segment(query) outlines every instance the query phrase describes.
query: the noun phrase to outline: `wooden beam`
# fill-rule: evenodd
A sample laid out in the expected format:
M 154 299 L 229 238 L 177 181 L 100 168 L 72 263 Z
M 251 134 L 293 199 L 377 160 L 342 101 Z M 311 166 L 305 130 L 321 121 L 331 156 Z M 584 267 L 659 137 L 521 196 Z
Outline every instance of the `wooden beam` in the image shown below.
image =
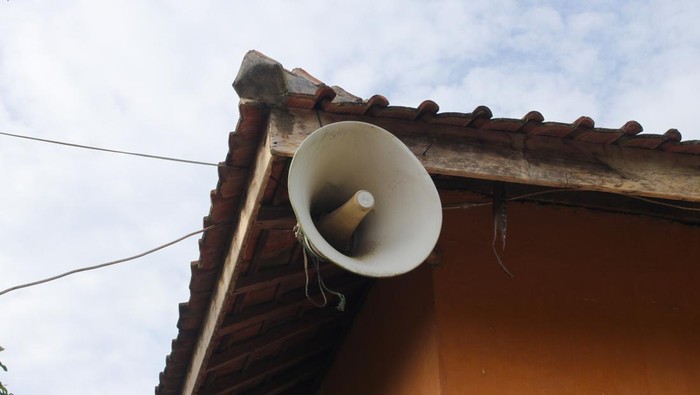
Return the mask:
M 342 313 L 332 308 L 314 310 L 301 319 L 270 330 L 249 341 L 243 342 L 215 355 L 212 356 L 207 367 L 207 371 L 219 370 L 225 368 L 237 360 L 248 356 L 259 348 L 279 345 L 289 339 L 298 335 L 309 332 L 330 321 L 338 318 Z
M 265 230 L 293 230 L 293 229 L 297 222 L 291 207 L 284 205 L 286 206 L 272 207 L 265 207 L 261 208 L 258 216 L 256 219 L 256 226 Z
M 254 291 L 270 287 L 282 283 L 304 279 L 305 273 L 301 265 L 288 264 L 277 268 L 268 269 L 262 272 L 239 277 L 236 286 L 235 293 L 238 294 Z M 333 270 L 340 270 L 331 264 L 320 265 L 321 276 L 326 278 Z M 315 279 L 316 273 L 315 268 L 309 268 L 309 275 L 311 279 Z
M 324 367 L 324 357 L 320 356 L 310 362 L 306 362 L 290 369 L 287 372 L 279 374 L 262 386 L 254 388 L 255 394 L 262 395 L 267 395 L 304 393 L 300 391 L 309 391 L 306 389 L 314 387 L 304 387 L 303 389 L 293 388 L 305 382 L 310 382 L 313 377 L 319 375 L 322 371 Z
M 269 135 L 269 131 L 263 138 L 257 152 L 253 171 L 248 183 L 245 200 L 241 208 L 240 216 L 233 235 L 231 244 L 217 283 L 215 286 L 207 313 L 202 325 L 183 384 L 181 394 L 188 395 L 195 393 L 201 382 L 204 372 L 204 367 L 213 350 L 213 341 L 216 329 L 222 322 L 226 307 L 229 303 L 234 276 L 247 242 L 257 212 L 261 204 L 262 197 L 268 184 L 274 158 L 271 154 Z
M 394 119 L 331 114 L 306 110 L 278 110 L 272 112 L 270 120 L 275 126 L 271 138 L 271 147 L 275 155 L 291 157 L 304 139 L 322 125 L 344 120 L 356 120 L 373 123 L 395 134 L 416 156 L 430 173 L 478 179 L 561 188 L 587 190 L 686 201 L 700 202 L 700 156 L 670 153 L 656 150 L 625 147 L 613 144 L 601 144 L 543 136 L 529 136 L 523 133 L 491 131 Z
M 216 336 L 219 337 L 232 333 L 265 320 L 278 318 L 297 311 L 303 309 L 315 308 L 311 301 L 306 297 L 303 287 L 289 292 L 278 299 L 256 305 L 248 308 L 230 317 L 225 318 L 217 331 Z M 332 289 L 344 294 L 348 297 L 356 292 L 360 287 L 368 282 L 367 278 L 357 277 L 343 283 L 343 285 Z M 309 290 L 310 296 L 316 300 L 322 300 L 319 289 L 314 288 Z M 337 303 L 336 296 L 327 293 L 329 309 Z M 326 282 L 333 283 L 333 276 L 325 279 Z M 312 283 L 311 287 L 315 287 Z
M 215 395 L 233 393 L 259 380 L 281 371 L 285 370 L 299 364 L 303 361 L 327 350 L 331 349 L 335 342 L 335 337 L 326 337 L 307 344 L 302 344 L 301 347 L 292 348 L 284 352 L 284 354 L 278 357 L 258 362 L 238 373 L 235 373 L 209 387 L 204 388 L 203 393 Z
M 675 221 L 692 225 L 700 225 L 700 203 L 682 202 L 676 202 L 658 199 L 650 199 L 627 195 L 622 195 L 589 191 L 553 189 L 521 184 L 509 184 L 506 188 L 504 198 L 515 203 L 533 202 L 591 209 L 604 211 L 638 215 Z M 449 180 L 441 179 L 436 180 L 436 184 L 440 193 L 441 199 L 445 208 L 457 209 L 461 208 L 470 209 L 473 205 L 490 204 L 494 186 L 494 182 L 470 179 L 459 179 L 450 177 Z

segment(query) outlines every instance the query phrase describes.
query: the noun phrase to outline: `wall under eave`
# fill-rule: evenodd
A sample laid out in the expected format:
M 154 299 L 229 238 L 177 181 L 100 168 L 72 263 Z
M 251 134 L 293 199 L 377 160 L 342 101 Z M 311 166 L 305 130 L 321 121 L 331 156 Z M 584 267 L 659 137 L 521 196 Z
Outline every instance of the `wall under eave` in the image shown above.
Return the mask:
M 446 211 L 439 247 L 445 257 L 437 268 L 424 267 L 401 277 L 378 280 L 322 386 L 323 394 L 619 394 L 695 394 L 700 392 L 700 229 L 643 217 L 550 206 L 510 203 L 508 209 L 508 239 L 502 259 L 516 277 L 511 279 L 500 270 L 492 252 L 493 224 L 490 207 Z
M 358 314 L 342 346 L 340 353 L 327 377 L 321 393 L 327 395 L 358 395 L 402 394 L 431 395 L 439 393 L 439 376 L 436 332 L 430 268 L 425 266 L 399 277 L 381 279 L 373 287 L 363 308 Z

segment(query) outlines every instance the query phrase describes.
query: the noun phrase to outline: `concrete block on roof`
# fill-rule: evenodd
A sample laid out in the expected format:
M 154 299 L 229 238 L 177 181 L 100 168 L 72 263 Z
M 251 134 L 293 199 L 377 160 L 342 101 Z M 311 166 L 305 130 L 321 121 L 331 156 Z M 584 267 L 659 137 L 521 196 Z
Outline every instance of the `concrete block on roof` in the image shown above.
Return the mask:
M 290 94 L 316 96 L 322 86 L 301 75 L 293 73 L 287 70 L 278 62 L 255 50 L 248 52 L 244 58 L 238 74 L 234 81 L 233 86 L 240 98 L 276 105 L 285 105 Z

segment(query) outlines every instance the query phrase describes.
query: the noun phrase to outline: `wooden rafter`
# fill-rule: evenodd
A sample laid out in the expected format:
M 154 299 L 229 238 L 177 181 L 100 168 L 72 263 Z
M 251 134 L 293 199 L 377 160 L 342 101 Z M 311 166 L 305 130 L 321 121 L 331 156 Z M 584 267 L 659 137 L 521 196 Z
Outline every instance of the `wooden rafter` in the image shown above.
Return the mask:
M 469 178 L 535 185 L 558 188 L 577 189 L 685 201 L 700 202 L 700 156 L 675 154 L 653 150 L 598 144 L 550 137 L 474 129 L 385 118 L 373 118 L 321 113 L 301 109 L 273 110 L 270 121 L 277 126 L 272 127 L 271 146 L 275 155 L 291 157 L 304 139 L 321 125 L 344 120 L 360 120 L 373 123 L 394 133 L 416 156 L 430 173 Z
M 232 347 L 224 352 L 214 355 L 210 360 L 206 370 L 211 371 L 222 368 L 240 359 L 248 356 L 259 348 L 280 345 L 288 339 L 303 333 L 312 331 L 321 325 L 337 318 L 340 314 L 337 310 L 331 309 L 323 309 L 311 312 L 306 319 L 291 322 L 291 323 L 274 328 L 251 341 Z
M 216 330 L 225 316 L 223 312 L 228 303 L 231 296 L 232 283 L 251 230 L 251 225 L 261 204 L 262 196 L 266 188 L 274 159 L 270 150 L 269 135 L 266 135 L 257 152 L 253 171 L 248 183 L 246 198 L 241 208 L 241 212 L 232 241 L 202 326 L 182 388 L 181 394 L 191 394 L 195 392 L 201 382 L 206 361 L 211 355 Z

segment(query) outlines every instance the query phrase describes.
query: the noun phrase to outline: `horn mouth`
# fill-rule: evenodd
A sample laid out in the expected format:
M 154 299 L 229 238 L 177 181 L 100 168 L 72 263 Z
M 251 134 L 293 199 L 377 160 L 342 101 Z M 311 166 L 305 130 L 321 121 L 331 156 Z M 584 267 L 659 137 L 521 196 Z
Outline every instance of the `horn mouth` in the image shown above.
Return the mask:
M 371 124 L 347 121 L 330 124 L 315 131 L 300 145 L 290 165 L 288 181 L 289 197 L 299 225 L 309 242 L 323 257 L 355 273 L 375 277 L 394 276 L 411 270 L 424 261 L 437 242 L 442 222 L 442 209 L 438 193 L 428 173 L 412 152 L 397 138 L 387 131 Z M 324 217 L 319 217 L 318 213 L 331 213 L 354 198 L 355 211 L 364 204 L 360 199 L 369 199 L 371 195 L 372 207 L 350 228 L 351 242 L 347 244 L 347 234 L 337 243 L 326 229 Z M 356 222 L 343 220 L 339 223 Z

